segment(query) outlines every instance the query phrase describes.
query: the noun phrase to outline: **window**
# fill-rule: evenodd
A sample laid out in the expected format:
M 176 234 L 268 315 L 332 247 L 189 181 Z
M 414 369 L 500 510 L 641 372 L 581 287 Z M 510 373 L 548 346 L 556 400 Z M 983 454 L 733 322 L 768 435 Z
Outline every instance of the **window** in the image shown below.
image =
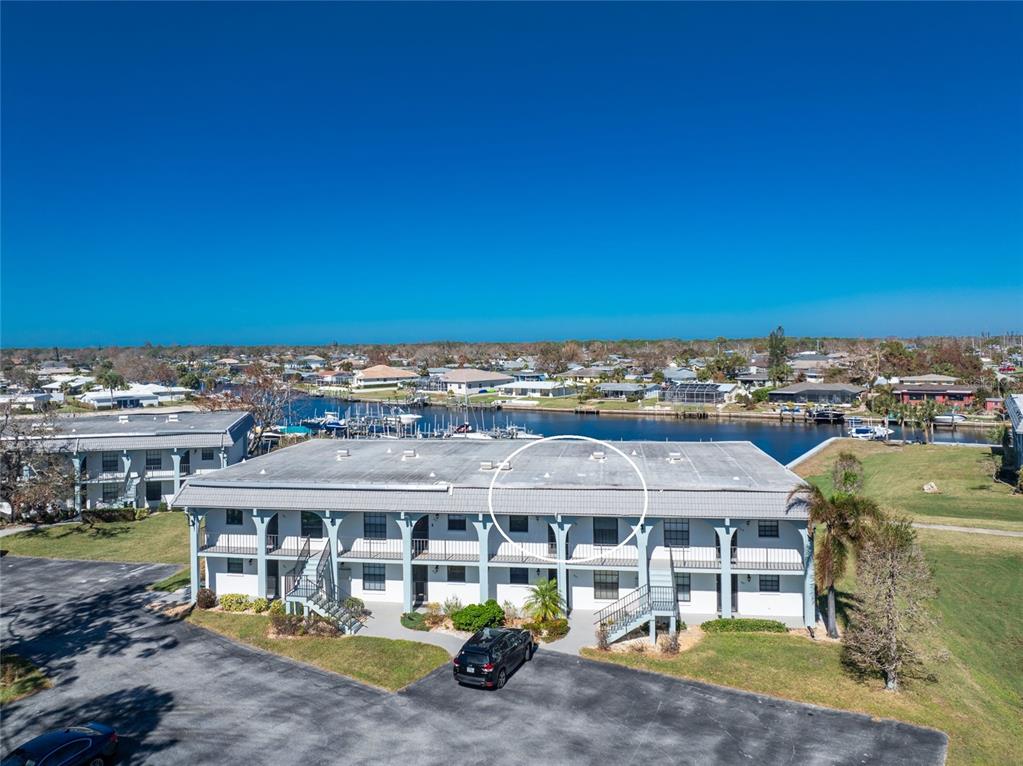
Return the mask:
M 210 448 L 204 448 L 201 452 L 201 457 L 202 461 L 207 462 L 213 461 L 215 458 L 215 453 L 214 449 Z
M 185 449 L 181 454 L 180 467 L 180 471 L 182 474 L 186 474 L 190 473 L 190 450 Z
M 529 584 L 528 572 L 528 568 L 511 568 L 509 571 L 510 584 Z
M 243 574 L 243 561 L 239 558 L 227 558 L 227 573 L 232 574 Z
M 759 592 L 780 592 L 780 577 L 777 575 L 759 575 Z
M 619 597 L 619 577 L 618 572 L 612 571 L 593 571 L 594 591 L 594 599 L 603 600 L 617 600 Z
M 454 583 L 462 583 L 466 582 L 466 570 L 465 566 L 447 566 L 447 581 Z
M 119 484 L 102 484 L 102 501 L 105 503 L 111 503 L 116 501 L 119 496 Z
M 46 763 L 56 766 L 82 762 L 77 759 L 91 747 L 91 740 L 83 738 L 75 740 L 58 748 L 47 756 Z M 18 763 L 26 762 L 16 757 Z M 33 760 L 28 763 L 37 763 Z
M 146 450 L 145 457 L 146 462 L 145 465 L 147 471 L 154 470 L 162 470 L 162 452 L 159 450 Z
M 233 526 L 241 526 L 243 523 L 243 512 L 239 509 L 226 509 L 226 525 Z
M 684 548 L 690 546 L 689 523 L 689 519 L 666 519 L 664 522 L 664 537 L 666 546 L 674 548 Z
M 519 532 L 523 533 L 528 532 L 528 515 L 511 515 L 509 518 L 509 532 Z
M 386 518 L 385 514 L 379 513 L 365 513 L 363 518 L 364 520 L 364 537 L 368 539 L 386 539 Z
M 760 520 L 758 523 L 758 536 L 761 538 L 779 538 L 779 524 L 777 520 L 770 521 Z
M 120 463 L 119 456 L 115 453 L 103 453 L 102 458 L 102 464 L 101 468 L 103 473 L 116 472 L 119 470 Z
M 447 516 L 447 529 L 450 531 L 462 531 L 466 530 L 466 519 L 464 515 L 456 514 L 452 514 Z
M 381 564 L 363 564 L 363 589 L 366 591 L 381 591 L 385 590 L 385 565 Z
M 677 600 L 683 602 L 691 602 L 691 575 L 688 573 L 675 572 L 675 584 Z
M 301 517 L 301 536 L 313 538 L 322 538 L 322 522 L 321 518 L 318 514 L 311 512 L 302 512 Z
M 617 545 L 619 541 L 618 538 L 618 520 L 615 518 L 600 518 L 598 517 L 593 519 L 593 542 L 597 545 Z

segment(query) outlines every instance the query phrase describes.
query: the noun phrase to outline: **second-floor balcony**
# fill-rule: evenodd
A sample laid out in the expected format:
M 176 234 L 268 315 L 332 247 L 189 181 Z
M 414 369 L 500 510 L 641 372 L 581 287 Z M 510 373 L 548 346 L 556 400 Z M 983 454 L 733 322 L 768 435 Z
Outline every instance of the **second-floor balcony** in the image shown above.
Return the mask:
M 211 533 L 204 530 L 200 533 L 199 548 L 200 552 L 228 554 L 243 556 L 256 556 L 259 552 L 258 535 L 238 533 Z M 298 536 L 284 536 L 269 534 L 266 537 L 265 553 L 274 556 L 286 556 L 296 557 L 302 554 L 308 541 L 310 553 L 320 552 L 327 544 L 327 538 L 313 538 Z
M 803 571 L 803 553 L 797 549 L 779 548 L 761 548 L 737 547 L 730 550 L 730 562 L 732 571 L 759 570 L 782 571 Z M 670 549 L 672 561 L 676 569 L 694 570 L 719 570 L 722 564 L 719 550 L 714 546 L 698 547 L 674 547 Z

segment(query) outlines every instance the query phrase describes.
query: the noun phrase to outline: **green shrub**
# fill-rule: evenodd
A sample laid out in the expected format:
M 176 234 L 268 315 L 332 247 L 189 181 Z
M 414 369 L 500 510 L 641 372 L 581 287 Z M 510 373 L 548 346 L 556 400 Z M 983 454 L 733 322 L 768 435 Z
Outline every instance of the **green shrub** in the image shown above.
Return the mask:
M 197 591 L 196 598 L 196 604 L 199 609 L 210 609 L 216 606 L 217 600 L 216 596 L 213 591 L 207 588 L 201 588 Z
M 219 597 L 219 602 L 222 609 L 229 612 L 239 612 L 249 610 L 252 606 L 252 602 L 250 598 L 243 594 L 224 594 Z
M 784 624 L 778 621 L 766 619 L 740 618 L 732 619 L 717 619 L 702 623 L 701 628 L 706 632 L 770 632 L 785 633 L 788 629 Z
M 162 513 L 170 510 L 165 500 L 161 500 L 158 507 L 157 511 Z
M 544 621 L 535 621 L 524 623 L 523 628 L 530 631 L 533 635 L 535 639 L 545 642 L 555 641 L 566 636 L 569 631 L 569 627 L 568 620 L 564 618 L 555 618 L 555 619 Z
M 105 509 L 94 509 L 83 511 L 81 515 L 83 522 L 89 525 L 99 522 L 126 522 L 135 521 L 136 508 L 107 508 Z
M 270 603 L 268 610 L 270 615 L 283 615 L 286 613 L 284 600 L 280 599 L 276 599 Z
M 504 625 L 505 614 L 502 608 L 493 598 L 482 604 L 471 604 L 454 613 L 451 617 L 453 625 L 457 629 L 474 633 L 486 627 L 492 627 Z
M 425 615 L 417 612 L 408 612 L 402 614 L 400 620 L 402 625 L 409 629 L 419 631 L 428 631 L 429 627 L 426 621 Z
M 141 521 L 145 519 L 150 515 L 150 511 L 146 508 L 138 508 L 134 510 L 134 521 Z
M 269 601 L 265 598 L 257 598 L 251 601 L 251 608 L 257 613 L 262 613 L 268 610 L 270 605 Z

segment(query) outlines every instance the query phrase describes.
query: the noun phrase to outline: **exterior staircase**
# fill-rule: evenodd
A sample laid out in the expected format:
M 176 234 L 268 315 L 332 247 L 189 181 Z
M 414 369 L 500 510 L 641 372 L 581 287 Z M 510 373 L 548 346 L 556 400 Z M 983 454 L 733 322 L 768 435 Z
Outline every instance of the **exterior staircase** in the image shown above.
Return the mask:
M 595 625 L 605 625 L 608 641 L 612 642 L 620 639 L 640 627 L 650 623 L 660 617 L 676 618 L 676 625 L 679 616 L 677 599 L 674 582 L 673 563 L 669 553 L 669 557 L 650 561 L 649 584 L 641 587 L 598 612 L 595 617 Z
M 120 500 L 121 504 L 134 507 L 137 503 L 137 489 L 141 479 L 140 474 L 132 472 L 125 475 L 125 482 Z
M 326 547 L 317 557 L 310 557 L 307 539 L 295 569 L 301 573 L 297 578 L 293 588 L 284 596 L 287 602 L 300 605 L 329 621 L 345 634 L 355 634 L 362 626 L 361 619 L 338 599 L 330 553 Z

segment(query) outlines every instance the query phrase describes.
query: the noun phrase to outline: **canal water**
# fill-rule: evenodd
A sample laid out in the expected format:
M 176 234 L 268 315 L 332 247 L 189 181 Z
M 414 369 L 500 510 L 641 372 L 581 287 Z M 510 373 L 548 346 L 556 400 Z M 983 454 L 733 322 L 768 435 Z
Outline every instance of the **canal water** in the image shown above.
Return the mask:
M 573 434 L 609 441 L 630 440 L 707 441 L 750 441 L 783 464 L 795 459 L 828 438 L 845 435 L 848 426 L 837 424 L 812 424 L 750 420 L 684 419 L 680 420 L 657 417 L 594 415 L 556 412 L 503 410 L 465 413 L 443 407 L 428 407 L 413 410 L 422 416 L 421 424 L 424 429 L 441 428 L 452 422 L 469 422 L 477 429 L 513 424 L 545 436 Z M 293 424 L 304 418 L 320 415 L 327 410 L 343 410 L 355 404 L 310 397 L 301 397 L 292 400 L 289 418 Z M 934 432 L 935 442 L 988 443 L 986 431 L 981 429 L 939 429 Z M 920 430 L 907 427 L 905 438 L 916 440 L 922 437 Z M 892 439 L 904 438 L 900 428 L 894 425 Z M 366 404 L 358 404 L 360 409 L 365 410 Z

